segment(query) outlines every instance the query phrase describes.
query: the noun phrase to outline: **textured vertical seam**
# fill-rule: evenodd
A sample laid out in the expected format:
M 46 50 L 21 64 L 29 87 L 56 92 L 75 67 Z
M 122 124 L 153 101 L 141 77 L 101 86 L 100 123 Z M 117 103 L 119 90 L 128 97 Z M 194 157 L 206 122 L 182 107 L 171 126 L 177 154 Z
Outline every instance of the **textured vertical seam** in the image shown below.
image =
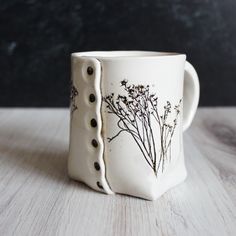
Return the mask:
M 108 181 L 107 176 L 107 168 L 104 155 L 105 155 L 105 143 L 104 138 L 102 134 L 103 127 L 104 121 L 103 123 L 102 108 L 103 97 L 102 94 L 102 81 L 103 71 L 102 64 L 100 60 L 96 58 L 99 61 L 100 65 L 100 71 L 101 69 L 100 78 L 99 84 L 100 86 L 101 101 L 100 106 L 100 114 L 101 124 L 102 126 L 100 132 L 101 138 L 103 142 L 103 146 L 102 157 L 104 165 L 104 177 L 108 186 L 112 192 L 113 192 L 111 187 Z

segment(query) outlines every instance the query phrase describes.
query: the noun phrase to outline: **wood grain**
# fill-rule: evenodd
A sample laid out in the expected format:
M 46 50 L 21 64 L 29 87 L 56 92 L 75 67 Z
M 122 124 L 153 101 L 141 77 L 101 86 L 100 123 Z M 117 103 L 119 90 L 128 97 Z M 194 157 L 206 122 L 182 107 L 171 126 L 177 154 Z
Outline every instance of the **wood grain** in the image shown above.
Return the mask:
M 184 183 L 171 190 L 158 200 L 153 202 L 122 195 L 107 195 L 93 191 L 84 185 L 68 179 L 67 174 L 67 158 L 69 127 L 69 111 L 64 109 L 0 109 L 0 235 L 111 235 L 181 235 L 236 235 L 236 113 L 236 108 L 205 108 L 199 110 L 193 125 L 185 135 L 184 139 L 185 145 L 185 155 L 188 172 L 188 178 Z

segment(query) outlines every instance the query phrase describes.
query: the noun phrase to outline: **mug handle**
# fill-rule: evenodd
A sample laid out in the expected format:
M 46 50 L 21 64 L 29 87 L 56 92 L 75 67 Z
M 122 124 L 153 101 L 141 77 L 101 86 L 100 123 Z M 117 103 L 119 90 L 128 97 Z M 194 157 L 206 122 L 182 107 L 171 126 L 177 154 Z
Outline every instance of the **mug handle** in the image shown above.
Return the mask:
M 187 130 L 191 124 L 197 109 L 199 101 L 200 92 L 199 79 L 196 71 L 192 65 L 191 65 L 187 60 L 185 64 L 184 81 L 183 101 L 183 131 Z

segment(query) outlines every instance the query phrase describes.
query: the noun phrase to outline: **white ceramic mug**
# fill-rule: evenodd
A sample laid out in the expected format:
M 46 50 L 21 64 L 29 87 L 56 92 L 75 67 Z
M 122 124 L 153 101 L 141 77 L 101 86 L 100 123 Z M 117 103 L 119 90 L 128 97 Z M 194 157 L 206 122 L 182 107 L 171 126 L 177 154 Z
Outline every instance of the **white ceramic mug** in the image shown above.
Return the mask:
M 108 194 L 117 193 L 126 194 L 151 200 L 155 200 L 172 187 L 182 182 L 186 177 L 183 149 L 183 133 L 190 125 L 197 109 L 199 98 L 199 82 L 197 74 L 192 65 L 186 61 L 186 55 L 182 54 L 141 51 L 110 51 L 108 52 L 84 52 L 72 54 L 72 77 L 71 112 L 70 143 L 68 165 L 68 169 L 70 177 L 85 183 L 94 189 Z

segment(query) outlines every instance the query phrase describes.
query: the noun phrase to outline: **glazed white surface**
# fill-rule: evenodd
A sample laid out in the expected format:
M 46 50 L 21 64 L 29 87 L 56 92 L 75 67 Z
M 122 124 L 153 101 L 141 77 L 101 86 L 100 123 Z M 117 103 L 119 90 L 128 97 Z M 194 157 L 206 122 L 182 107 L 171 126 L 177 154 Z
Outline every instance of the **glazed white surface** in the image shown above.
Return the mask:
M 96 107 L 91 108 L 85 101 L 91 89 L 96 90 L 96 95 L 103 97 L 112 93 L 116 96 L 125 94 L 119 83 L 125 79 L 129 84 L 150 86 L 150 92 L 155 94 L 158 98 L 158 110 L 162 113 L 166 102 L 169 101 L 173 107 L 178 104 L 179 100 L 183 98 L 185 106 L 184 111 L 184 130 L 190 125 L 197 108 L 199 93 L 199 88 L 197 75 L 194 69 L 187 62 L 188 80 L 193 82 L 184 83 L 184 73 L 186 66 L 185 62 L 186 56 L 184 55 L 159 53 L 151 52 L 151 56 L 146 52 L 133 52 L 125 57 L 119 55 L 104 57 L 104 55 L 98 56 L 98 60 L 94 58 L 90 58 L 91 54 L 76 53 L 72 54 L 73 60 L 79 63 L 72 65 L 72 77 L 78 89 L 79 95 L 76 101 L 79 110 L 74 112 L 71 119 L 70 150 L 69 159 L 68 163 L 70 177 L 84 182 L 96 190 L 99 190 L 95 182 L 100 181 L 104 187 L 105 193 L 121 193 L 135 196 L 151 200 L 155 200 L 170 188 L 183 181 L 186 176 L 186 171 L 184 161 L 182 138 L 183 130 L 183 106 L 180 107 L 180 114 L 175 132 L 172 138 L 171 153 L 171 161 L 166 162 L 164 171 L 159 171 L 156 176 L 145 160 L 140 150 L 131 135 L 124 132 L 111 142 L 108 142 L 108 138 L 113 136 L 120 130 L 117 126 L 117 117 L 113 114 L 109 114 L 103 101 L 101 108 L 101 97 L 97 100 Z M 98 119 L 98 127 L 97 131 L 83 125 L 95 114 Z M 99 139 L 99 147 L 96 153 L 91 145 L 90 141 L 94 135 Z M 89 65 L 92 65 L 94 69 L 94 78 L 88 80 L 86 70 Z M 92 164 L 97 158 L 101 164 L 101 172 L 100 174 L 94 169 Z M 153 132 L 157 140 L 160 135 L 158 132 L 158 127 L 154 127 Z M 155 145 L 158 153 L 160 152 L 160 144 L 158 141 Z M 174 116 L 172 112 L 169 117 L 173 120 Z M 185 83 L 185 90 L 182 89 Z M 192 98 L 189 94 L 193 94 Z
M 113 191 L 119 193 L 124 193 L 140 197 L 151 200 L 155 200 L 167 190 L 183 180 L 186 175 L 182 151 L 182 107 L 181 112 L 173 139 L 172 148 L 172 159 L 170 164 L 168 163 L 163 173 L 160 170 L 156 177 L 151 168 L 146 162 L 132 136 L 124 132 L 110 143 L 107 140 L 108 137 L 112 137 L 118 132 L 117 121 L 117 117 L 106 112 L 106 106 L 103 102 L 103 111 L 102 116 L 104 129 L 105 157 L 105 161 L 107 168 L 107 179 Z M 162 114 L 166 101 L 170 101 L 171 105 L 176 105 L 183 96 L 183 77 L 185 60 L 185 56 L 177 57 L 161 57 L 144 59 L 138 58 L 132 58 L 132 60 L 123 60 L 121 59 L 101 61 L 103 72 L 101 81 L 102 85 L 102 94 L 104 96 L 112 92 L 116 95 L 121 94 L 123 96 L 124 92 L 119 82 L 125 79 L 131 84 L 135 84 L 150 85 L 150 91 L 159 97 L 158 107 Z M 154 125 L 154 135 L 159 138 L 158 127 Z M 170 176 L 173 171 L 175 172 L 175 179 L 171 182 Z M 160 152 L 160 143 L 156 143 L 157 152 Z M 175 171 L 177 164 L 179 171 Z

